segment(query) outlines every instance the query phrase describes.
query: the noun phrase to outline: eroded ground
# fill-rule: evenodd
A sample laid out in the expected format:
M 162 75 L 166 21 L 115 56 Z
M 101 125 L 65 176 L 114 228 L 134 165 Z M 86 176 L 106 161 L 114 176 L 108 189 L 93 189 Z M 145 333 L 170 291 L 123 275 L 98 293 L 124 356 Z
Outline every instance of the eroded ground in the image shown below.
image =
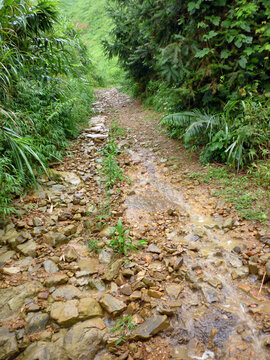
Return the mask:
M 176 359 L 180 360 L 199 359 L 238 359 L 263 360 L 270 359 L 269 345 L 270 315 L 269 288 L 270 266 L 269 235 L 258 225 L 242 221 L 229 205 L 212 196 L 213 188 L 189 179 L 189 173 L 200 171 L 200 165 L 186 153 L 177 142 L 160 133 L 155 115 L 115 89 L 98 90 L 96 108 L 99 114 L 92 119 L 90 128 L 84 130 L 65 161 L 52 169 L 58 180 L 53 177 L 40 179 L 40 190 L 17 203 L 18 209 L 28 205 L 28 211 L 22 210 L 22 216 L 2 223 L 0 233 L 0 264 L 1 268 L 0 311 L 0 359 L 44 360 L 83 359 L 105 360 L 114 359 Z M 106 141 L 110 124 L 116 118 L 120 127 L 128 129 L 127 135 L 117 140 L 121 151 L 119 163 L 130 180 L 115 187 L 107 201 L 99 170 L 102 165 L 99 150 Z M 130 235 L 134 243 L 138 240 L 146 240 L 147 244 L 137 252 L 131 252 L 125 257 L 119 257 L 107 246 L 110 241 L 111 229 L 121 217 L 125 229 L 131 229 Z M 116 319 L 130 319 L 137 326 L 131 330 L 110 331 L 117 326 Z M 126 340 L 117 344 L 122 335 Z M 89 240 L 92 244 L 91 250 L 87 246 Z

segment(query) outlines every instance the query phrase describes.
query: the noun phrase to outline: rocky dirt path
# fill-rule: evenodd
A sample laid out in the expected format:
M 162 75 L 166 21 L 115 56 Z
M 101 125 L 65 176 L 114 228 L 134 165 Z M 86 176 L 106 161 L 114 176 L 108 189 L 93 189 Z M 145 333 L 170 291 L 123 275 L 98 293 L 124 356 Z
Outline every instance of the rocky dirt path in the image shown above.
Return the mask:
M 177 142 L 160 133 L 155 115 L 115 89 L 97 90 L 97 102 L 95 106 L 99 114 L 91 119 L 91 125 L 82 132 L 65 161 L 51 168 L 58 180 L 53 177 L 40 179 L 40 189 L 16 204 L 21 210 L 21 218 L 16 217 L 0 223 L 0 360 L 65 360 L 162 359 L 188 360 L 192 359 L 265 360 L 270 359 L 270 326 L 270 312 L 269 291 L 270 265 L 269 236 L 256 225 L 241 221 L 230 207 L 212 196 L 212 189 L 189 178 L 190 173 L 200 171 L 200 165 L 187 154 Z M 120 127 L 127 129 L 127 134 L 118 139 L 118 147 L 122 152 L 117 160 L 130 180 L 114 187 L 108 200 L 102 181 L 100 148 L 107 142 L 108 130 L 116 118 Z M 119 256 L 109 247 L 112 231 L 120 217 L 135 245 L 137 240 L 146 240 L 147 244 L 137 252 L 129 252 L 127 256 Z

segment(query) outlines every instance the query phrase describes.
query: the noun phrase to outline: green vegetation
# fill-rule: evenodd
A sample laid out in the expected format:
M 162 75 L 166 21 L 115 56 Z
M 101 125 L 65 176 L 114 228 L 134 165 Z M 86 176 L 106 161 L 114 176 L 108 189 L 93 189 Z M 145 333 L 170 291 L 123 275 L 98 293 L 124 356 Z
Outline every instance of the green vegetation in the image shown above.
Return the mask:
M 119 152 L 117 145 L 114 138 L 110 138 L 107 142 L 106 144 L 101 151 L 103 157 L 102 160 L 102 167 L 100 171 L 101 175 L 103 176 L 103 180 L 105 183 L 105 185 L 108 190 L 112 188 L 118 181 L 123 181 L 125 178 L 122 171 L 117 162 L 116 158 Z
M 238 170 L 258 159 L 269 159 L 269 149 L 270 126 L 269 117 L 270 77 L 269 69 L 270 65 L 270 8 L 268 0 L 242 0 L 238 1 L 216 0 L 183 1 L 173 0 L 164 1 L 138 0 L 111 0 L 109 12 L 114 24 L 110 40 L 104 42 L 105 48 L 110 57 L 117 55 L 139 94 L 143 93 L 148 104 L 154 105 L 156 109 L 176 114 L 167 116 L 161 123 L 167 127 L 170 136 L 184 139 L 186 145 L 192 148 L 202 147 L 201 158 L 203 162 L 220 161 L 235 166 Z
M 264 164 L 258 164 L 258 169 L 263 168 L 257 172 L 254 172 L 252 168 L 249 169 L 248 174 L 241 174 L 241 176 L 235 176 L 235 174 L 227 168 L 223 166 L 222 167 L 218 166 L 218 167 L 208 165 L 206 168 L 206 172 L 194 173 L 189 176 L 191 179 L 195 179 L 207 183 L 214 183 L 218 190 L 215 191 L 214 195 L 219 196 L 227 202 L 232 204 L 242 217 L 244 219 L 250 219 L 262 222 L 264 222 L 269 218 L 270 214 L 269 204 L 270 200 L 270 168 L 266 169 Z M 260 175 L 258 180 L 258 174 Z
M 111 125 L 108 139 L 104 147 L 100 150 L 102 157 L 102 163 L 101 161 L 102 168 L 100 169 L 100 173 L 103 177 L 102 180 L 105 184 L 106 189 L 108 190 L 108 194 L 110 194 L 109 192 L 119 181 L 123 181 L 128 178 L 123 175 L 123 171 L 118 164 L 117 157 L 121 152 L 118 148 L 116 141 L 117 137 L 118 138 L 124 137 L 126 135 L 126 131 L 118 126 L 117 120 L 114 119 Z
M 122 255 L 127 255 L 128 251 L 130 250 L 137 251 L 137 246 L 143 246 L 147 244 L 147 242 L 143 240 L 137 241 L 136 246 L 134 245 L 133 246 L 132 238 L 128 235 L 131 230 L 130 229 L 124 230 L 123 225 L 120 219 L 119 219 L 113 233 L 112 239 L 109 244 L 110 247 L 116 252 Z
M 0 136 L 0 214 L 7 215 L 16 209 L 9 205 L 13 198 L 22 194 L 25 188 L 35 182 L 35 175 L 45 168 L 47 162 L 57 159 L 61 159 L 62 154 L 70 139 L 74 138 L 78 133 L 79 125 L 83 123 L 91 112 L 91 107 L 93 95 L 92 86 L 92 68 L 87 56 L 85 47 L 82 43 L 76 32 L 65 19 L 61 17 L 56 2 L 49 0 L 38 0 L 33 2 L 29 0 L 9 0 L 0 4 L 0 121 L 1 125 Z
M 109 59 L 105 56 L 101 41 L 109 38 L 109 34 L 111 27 L 111 21 L 106 11 L 107 0 L 61 0 L 64 5 L 64 10 L 70 20 L 71 19 L 75 27 L 80 33 L 83 40 L 88 49 L 90 57 L 96 69 L 96 73 L 98 74 L 98 79 L 101 85 L 107 87 L 120 85 L 124 77 L 124 71 L 119 67 L 117 57 Z
M 87 244 L 88 247 L 90 251 L 92 251 L 96 253 L 97 253 L 101 251 L 101 248 L 99 247 L 98 246 L 99 243 L 97 239 L 91 239 Z
M 269 148 L 270 130 L 269 122 L 270 110 L 262 107 L 260 103 L 251 101 L 235 101 L 226 105 L 222 114 L 218 115 L 213 115 L 199 111 L 194 111 L 184 112 L 166 116 L 160 123 L 167 128 L 169 136 L 176 138 L 183 138 L 185 145 L 189 147 L 194 146 L 204 146 L 201 150 L 201 162 L 206 163 L 216 161 L 225 162 L 234 166 L 238 170 L 253 162 L 258 159 L 267 159 L 270 154 Z
M 126 339 L 127 333 L 131 331 L 136 328 L 136 326 L 133 322 L 133 320 L 131 316 L 125 316 L 127 317 L 120 318 L 116 320 L 116 324 L 115 327 L 111 328 L 110 331 L 114 333 L 115 333 L 115 335 L 119 337 L 115 344 L 116 345 L 117 345 L 126 341 Z

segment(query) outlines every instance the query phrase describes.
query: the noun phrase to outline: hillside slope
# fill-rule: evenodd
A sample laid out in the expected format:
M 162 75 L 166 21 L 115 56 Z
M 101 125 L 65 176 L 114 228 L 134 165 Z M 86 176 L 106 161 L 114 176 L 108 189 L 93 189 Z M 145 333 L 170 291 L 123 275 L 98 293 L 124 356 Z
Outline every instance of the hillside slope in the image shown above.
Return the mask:
M 96 67 L 98 75 L 102 77 L 104 85 L 109 86 L 114 85 L 119 85 L 123 76 L 123 70 L 121 70 L 117 63 L 117 58 L 111 59 L 107 59 L 103 52 L 102 41 L 103 40 L 109 37 L 111 22 L 106 12 L 106 0 L 100 0 L 96 1 L 92 0 L 62 0 L 64 11 L 68 17 L 74 24 L 77 30 L 81 30 L 81 35 L 84 42 L 87 46 L 89 50 L 89 55 Z

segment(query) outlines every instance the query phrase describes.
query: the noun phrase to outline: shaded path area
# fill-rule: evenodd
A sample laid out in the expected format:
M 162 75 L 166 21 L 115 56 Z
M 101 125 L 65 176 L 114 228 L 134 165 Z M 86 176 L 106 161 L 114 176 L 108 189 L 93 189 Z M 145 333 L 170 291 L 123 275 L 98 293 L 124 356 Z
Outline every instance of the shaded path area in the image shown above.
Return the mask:
M 0 224 L 0 322 L 0 359 L 42 360 L 79 359 L 111 360 L 116 359 L 176 359 L 180 360 L 201 359 L 235 359 L 270 360 L 270 339 L 268 335 L 270 322 L 269 286 L 267 282 L 262 286 L 262 279 L 267 280 L 270 274 L 269 263 L 270 257 L 269 242 L 258 226 L 240 220 L 232 208 L 213 196 L 213 188 L 189 179 L 189 173 L 201 171 L 200 165 L 175 141 L 168 138 L 159 131 L 157 115 L 114 89 L 96 90 L 97 100 L 95 106 L 97 114 L 83 131 L 63 163 L 54 165 L 50 180 L 45 176 L 39 180 L 39 192 L 34 192 L 15 205 L 21 210 L 21 218 L 16 217 Z M 102 166 L 100 149 L 106 141 L 110 125 L 116 121 L 119 126 L 127 130 L 127 134 L 118 139 L 118 147 L 122 152 L 117 161 L 130 180 L 116 186 L 107 200 L 100 172 Z M 147 244 L 137 252 L 130 252 L 127 257 L 119 257 L 108 247 L 112 233 L 111 228 L 121 218 L 133 241 L 146 240 Z M 132 320 L 133 327 L 116 332 L 117 319 Z M 118 342 L 120 336 L 126 341 Z

